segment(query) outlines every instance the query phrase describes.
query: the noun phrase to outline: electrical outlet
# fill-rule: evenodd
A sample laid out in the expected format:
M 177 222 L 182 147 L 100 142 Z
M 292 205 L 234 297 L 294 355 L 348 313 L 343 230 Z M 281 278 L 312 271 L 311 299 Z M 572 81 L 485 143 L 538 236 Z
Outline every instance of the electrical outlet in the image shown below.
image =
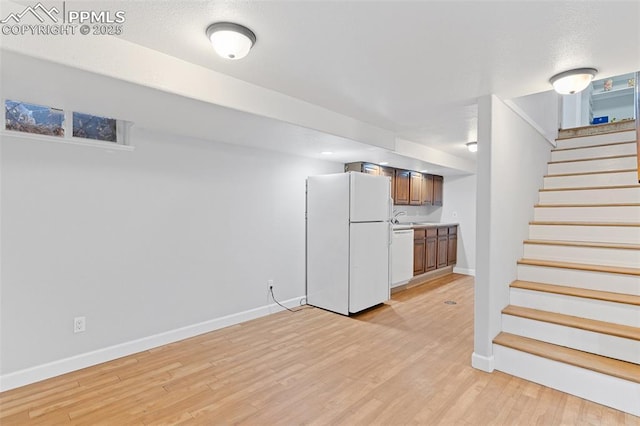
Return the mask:
M 83 315 L 82 317 L 75 317 L 74 320 L 74 327 L 73 329 L 74 333 L 84 332 L 86 329 L 86 319 Z

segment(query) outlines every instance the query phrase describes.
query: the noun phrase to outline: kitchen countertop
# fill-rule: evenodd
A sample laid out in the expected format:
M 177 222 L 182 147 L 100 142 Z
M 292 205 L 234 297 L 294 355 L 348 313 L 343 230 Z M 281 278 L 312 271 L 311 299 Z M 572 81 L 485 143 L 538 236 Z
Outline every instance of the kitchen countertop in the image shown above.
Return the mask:
M 393 224 L 393 229 L 396 230 L 423 228 L 440 227 L 456 226 L 460 225 L 458 223 L 444 222 L 411 222 L 409 223 L 405 223 Z

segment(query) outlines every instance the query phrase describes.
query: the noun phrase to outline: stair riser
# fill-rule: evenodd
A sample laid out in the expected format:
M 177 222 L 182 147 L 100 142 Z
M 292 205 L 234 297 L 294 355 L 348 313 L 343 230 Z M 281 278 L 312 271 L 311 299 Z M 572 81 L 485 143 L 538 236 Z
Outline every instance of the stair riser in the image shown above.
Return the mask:
M 551 360 L 494 344 L 493 349 L 495 368 L 500 371 L 574 395 L 604 405 L 635 415 L 640 417 L 640 384 L 620 379 L 578 367 Z
M 624 132 L 620 132 L 601 135 L 588 136 L 575 138 L 558 140 L 556 149 L 572 148 L 589 146 L 613 143 L 634 141 L 636 138 L 636 131 L 626 131 Z
M 539 194 L 539 204 L 584 204 L 603 203 L 607 204 L 634 203 L 640 203 L 640 186 L 633 188 L 594 189 L 590 190 L 542 191 Z
M 517 267 L 517 274 L 518 280 L 527 281 L 566 286 L 570 287 L 634 295 L 640 296 L 640 280 L 638 276 L 629 275 L 577 270 L 571 269 L 555 268 L 520 264 Z
M 585 242 L 600 242 L 613 243 L 636 244 L 640 241 L 640 227 L 608 226 L 590 226 L 568 225 L 529 225 L 529 238 L 536 240 L 555 240 Z
M 636 327 L 640 327 L 640 306 L 636 306 L 605 301 L 563 295 L 515 288 L 510 288 L 510 303 L 514 305 L 579 317 L 621 324 Z
M 634 185 L 638 183 L 638 178 L 637 171 L 611 173 L 569 176 L 545 177 L 543 185 L 545 189 L 566 188 L 600 187 L 605 186 Z
M 636 223 L 640 222 L 640 206 L 614 206 L 610 207 L 536 207 L 534 210 L 534 221 L 540 221 L 589 222 L 631 223 Z
M 584 247 L 552 245 L 534 244 L 525 244 L 523 257 L 527 259 L 531 259 L 578 263 L 596 265 L 616 266 L 625 267 L 638 267 L 640 264 L 640 250 L 606 248 Z
M 561 161 L 605 157 L 620 155 L 633 155 L 637 154 L 637 149 L 635 143 L 628 143 L 626 144 L 621 144 L 608 146 L 594 147 L 563 151 L 552 151 L 551 156 L 551 161 Z
M 502 314 L 502 331 L 517 335 L 526 337 L 575 349 L 625 361 L 640 364 L 640 341 L 565 326 L 521 317 Z
M 637 161 L 636 157 L 623 157 L 621 158 L 613 158 L 596 160 L 556 163 L 550 163 L 548 166 L 548 174 L 580 173 L 602 171 L 621 170 L 637 168 Z

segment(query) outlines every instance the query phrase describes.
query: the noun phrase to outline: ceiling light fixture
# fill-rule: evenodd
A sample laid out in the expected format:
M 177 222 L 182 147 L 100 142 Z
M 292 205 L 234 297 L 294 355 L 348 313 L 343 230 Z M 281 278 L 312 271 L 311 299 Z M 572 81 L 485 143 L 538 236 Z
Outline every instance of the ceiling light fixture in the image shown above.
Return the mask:
M 220 56 L 226 59 L 235 60 L 240 59 L 246 56 L 256 41 L 256 36 L 251 30 L 241 25 L 229 22 L 219 22 L 210 25 L 206 31 L 207 36 L 211 42 L 216 53 Z
M 470 142 L 466 144 L 467 148 L 470 152 L 477 152 L 477 142 L 473 141 L 475 142 Z
M 334 153 L 331 151 L 324 151 L 320 153 L 323 155 L 331 155 Z
M 597 69 L 593 68 L 579 68 L 562 72 L 551 77 L 549 81 L 553 86 L 555 91 L 560 94 L 572 94 L 577 93 L 585 89 L 590 84 L 597 72 Z

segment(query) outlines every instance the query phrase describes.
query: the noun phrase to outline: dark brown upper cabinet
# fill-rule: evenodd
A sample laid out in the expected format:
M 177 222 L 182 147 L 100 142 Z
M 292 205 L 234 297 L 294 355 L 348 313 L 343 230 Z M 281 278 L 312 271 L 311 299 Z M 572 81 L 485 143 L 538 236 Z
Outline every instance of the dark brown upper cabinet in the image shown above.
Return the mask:
M 410 171 L 406 170 L 396 169 L 395 172 L 395 205 L 408 205 L 410 200 Z

